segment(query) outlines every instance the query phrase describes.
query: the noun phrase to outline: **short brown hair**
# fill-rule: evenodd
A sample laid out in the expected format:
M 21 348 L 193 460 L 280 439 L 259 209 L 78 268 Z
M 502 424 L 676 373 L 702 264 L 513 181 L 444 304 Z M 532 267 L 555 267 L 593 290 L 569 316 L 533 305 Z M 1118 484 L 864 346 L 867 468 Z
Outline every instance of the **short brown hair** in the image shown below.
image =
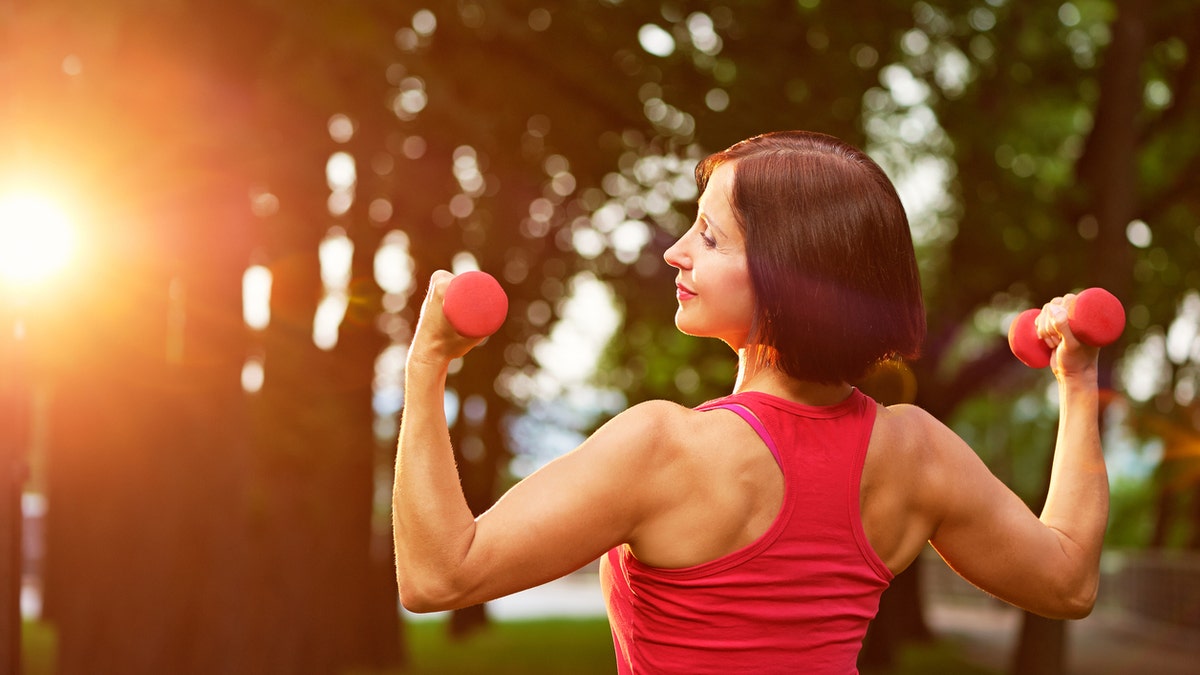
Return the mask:
M 877 164 L 863 152 L 829 135 L 789 130 L 752 137 L 706 158 L 696 168 L 696 181 L 702 193 L 717 165 L 735 163 L 731 202 L 746 242 L 746 255 L 757 305 L 750 343 L 758 347 L 757 356 L 798 379 L 827 383 L 856 381 L 875 364 L 891 358 L 917 358 L 927 327 L 918 271 L 907 216 L 891 181 Z

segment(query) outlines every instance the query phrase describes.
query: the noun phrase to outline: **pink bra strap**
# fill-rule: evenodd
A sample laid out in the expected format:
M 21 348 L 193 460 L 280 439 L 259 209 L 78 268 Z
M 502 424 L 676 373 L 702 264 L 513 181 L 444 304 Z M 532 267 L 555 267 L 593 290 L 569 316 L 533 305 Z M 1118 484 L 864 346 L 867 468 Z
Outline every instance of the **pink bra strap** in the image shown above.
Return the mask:
M 778 465 L 783 468 L 781 456 L 773 440 L 762 423 L 752 411 L 744 405 L 736 403 L 718 403 L 707 406 L 701 406 L 698 410 L 726 409 L 736 413 L 751 426 L 770 451 Z

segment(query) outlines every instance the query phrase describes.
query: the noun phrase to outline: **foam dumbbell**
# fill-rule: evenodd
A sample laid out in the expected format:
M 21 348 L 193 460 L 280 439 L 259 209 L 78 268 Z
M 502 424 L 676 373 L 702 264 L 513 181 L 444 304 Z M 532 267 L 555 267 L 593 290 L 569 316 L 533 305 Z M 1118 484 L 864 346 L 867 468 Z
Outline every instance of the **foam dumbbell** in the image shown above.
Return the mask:
M 496 332 L 505 320 L 508 308 L 507 296 L 497 280 L 488 273 L 480 271 L 468 271 L 453 277 L 446 290 L 443 302 L 443 312 L 452 326 L 460 335 L 470 338 L 484 338 Z
M 1068 324 L 1071 331 L 1081 343 L 1096 347 L 1106 346 L 1120 337 L 1125 325 L 1125 311 L 1120 301 L 1107 290 L 1093 287 L 1081 291 L 1068 309 Z M 1018 315 L 1010 326 L 1008 338 L 1011 351 L 1024 364 L 1033 368 L 1044 368 L 1050 364 L 1052 349 L 1038 338 L 1035 323 L 1041 309 L 1028 309 Z

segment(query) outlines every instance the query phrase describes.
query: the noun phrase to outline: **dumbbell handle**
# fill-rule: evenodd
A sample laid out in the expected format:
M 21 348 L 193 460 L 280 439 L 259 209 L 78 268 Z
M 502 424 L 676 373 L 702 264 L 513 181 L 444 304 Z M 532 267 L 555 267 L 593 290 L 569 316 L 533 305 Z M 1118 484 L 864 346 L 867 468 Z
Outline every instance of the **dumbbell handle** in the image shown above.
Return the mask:
M 1071 331 L 1080 342 L 1096 347 L 1108 345 L 1118 339 L 1123 331 L 1125 322 L 1125 311 L 1120 301 L 1105 289 L 1093 287 L 1081 291 L 1068 308 L 1068 324 Z M 1035 323 L 1041 309 L 1028 309 L 1019 314 L 1010 326 L 1008 336 L 1010 348 L 1016 357 L 1029 367 L 1043 368 L 1049 365 L 1052 353 L 1051 348 L 1038 338 Z

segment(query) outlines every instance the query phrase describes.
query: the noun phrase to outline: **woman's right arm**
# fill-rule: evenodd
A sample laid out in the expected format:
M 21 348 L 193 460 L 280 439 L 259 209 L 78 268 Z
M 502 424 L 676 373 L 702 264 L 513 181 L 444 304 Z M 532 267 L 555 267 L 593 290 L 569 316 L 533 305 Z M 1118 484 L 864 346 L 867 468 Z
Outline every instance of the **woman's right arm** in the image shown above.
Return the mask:
M 620 543 L 637 541 L 641 525 L 651 522 L 666 498 L 679 490 L 670 478 L 670 467 L 660 460 L 670 449 L 668 430 L 676 427 L 682 408 L 666 402 L 642 403 L 615 417 L 574 450 L 521 481 L 484 514 L 473 518 L 462 493 L 444 412 L 445 379 L 450 360 L 466 353 L 476 343 L 456 335 L 441 315 L 441 299 L 451 275 L 442 272 L 433 277 L 407 363 L 404 408 L 400 430 L 393 497 L 393 520 L 397 578 L 402 604 L 412 611 L 432 611 L 467 606 L 531 587 L 574 571 Z

